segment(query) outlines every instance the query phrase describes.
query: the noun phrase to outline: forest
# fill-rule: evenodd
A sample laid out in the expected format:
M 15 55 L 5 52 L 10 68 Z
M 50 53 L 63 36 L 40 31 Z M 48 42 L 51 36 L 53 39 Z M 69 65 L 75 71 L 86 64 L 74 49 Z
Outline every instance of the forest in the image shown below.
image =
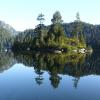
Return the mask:
M 45 17 L 42 13 L 38 15 L 37 20 L 37 21 L 41 22 L 34 28 L 36 29 L 28 29 L 22 32 L 17 32 L 17 34 L 16 35 L 12 35 L 11 31 L 9 31 L 5 28 L 0 25 L 0 51 L 8 50 L 10 49 L 14 51 L 33 50 L 50 51 L 59 50 L 64 52 L 73 50 L 77 50 L 83 48 L 89 48 L 98 49 L 100 46 L 100 39 L 99 35 L 100 31 L 100 26 L 98 25 L 94 25 L 86 23 L 81 21 L 79 13 L 76 14 L 76 18 L 74 22 L 68 23 L 64 23 L 62 19 L 62 17 L 59 11 L 57 11 L 53 14 L 53 18 L 51 20 L 51 25 L 44 25 Z
M 14 51 L 21 50 L 21 51 L 26 50 L 35 50 L 50 51 L 50 52 L 55 50 L 59 50 L 60 51 L 65 52 L 73 50 L 79 50 L 77 49 L 87 48 L 86 41 L 83 33 L 82 32 L 82 24 L 80 18 L 79 13 L 76 14 L 76 18 L 75 22 L 76 24 L 71 33 L 71 35 L 69 38 L 65 32 L 63 25 L 63 22 L 62 17 L 59 11 L 57 11 L 53 14 L 53 18 L 51 20 L 52 24 L 48 26 L 44 25 L 43 23 L 45 19 L 44 20 L 44 15 L 42 13 L 38 15 L 37 20 L 40 22 L 39 25 L 37 25 L 35 29 L 31 30 L 27 30 L 18 34 L 14 40 L 14 42 L 13 47 L 12 47 Z

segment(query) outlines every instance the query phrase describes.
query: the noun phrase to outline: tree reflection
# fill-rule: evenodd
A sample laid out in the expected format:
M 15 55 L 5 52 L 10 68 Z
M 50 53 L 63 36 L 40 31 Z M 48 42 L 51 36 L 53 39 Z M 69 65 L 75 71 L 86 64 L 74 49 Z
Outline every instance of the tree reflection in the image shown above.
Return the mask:
M 9 52 L 0 52 L 0 72 L 3 72 L 11 67 L 12 67 L 12 66 L 15 62 L 15 60 L 13 58 L 13 53 Z
M 35 79 L 36 83 L 39 85 L 43 84 L 44 77 L 43 76 L 44 71 L 47 71 L 49 75 L 49 80 L 51 81 L 51 85 L 55 88 L 57 88 L 59 85 L 62 78 L 58 75 L 61 74 L 63 74 L 70 75 L 74 77 L 78 77 L 80 78 L 82 70 L 81 66 L 83 66 L 81 65 L 85 62 L 84 58 L 85 60 L 85 55 L 79 54 L 60 54 L 40 53 L 35 52 L 31 53 L 26 54 L 28 53 L 26 53 L 22 54 L 22 53 L 18 55 L 18 53 L 15 53 L 15 59 L 17 59 L 17 61 L 22 63 L 28 66 L 34 67 L 35 72 L 37 75 L 37 77 Z M 77 82 L 79 82 L 75 80 L 74 85 L 74 87 L 77 87 Z
M 51 66 L 53 67 L 49 69 L 50 78 L 49 78 L 51 82 L 51 85 L 55 88 L 57 88 L 60 82 L 61 78 L 58 74 L 58 70 L 57 67 L 55 67 Z
M 51 82 L 51 84 L 54 88 L 58 88 L 59 82 L 60 84 L 61 77 L 57 75 L 57 76 L 50 75 L 52 76 L 49 78 Z
M 26 65 L 27 66 L 34 67 L 35 72 L 37 75 L 37 77 L 35 79 L 36 83 L 39 85 L 43 84 L 43 80 L 44 80 L 43 74 L 45 71 L 48 72 L 49 76 L 49 80 L 51 81 L 51 85 L 55 88 L 57 88 L 59 85 L 62 78 L 59 75 L 59 74 L 64 75 L 68 75 L 73 77 L 74 78 L 73 81 L 73 87 L 77 88 L 78 87 L 78 83 L 81 77 L 88 75 L 95 74 L 96 74 L 100 75 L 100 55 L 95 53 L 94 53 L 90 56 L 91 55 L 81 54 L 76 54 L 78 53 L 72 54 L 73 53 L 69 54 L 57 54 L 49 53 L 31 52 L 33 53 L 29 52 L 24 52 L 26 53 L 19 53 L 21 54 L 15 53 L 14 52 L 14 56 L 17 61 Z
M 35 72 L 38 76 L 35 78 L 36 83 L 39 85 L 41 85 L 43 83 L 43 79 L 45 78 L 42 77 L 43 71 L 39 70 L 41 69 L 36 69 Z
M 14 53 L 14 56 L 13 53 L 5 53 L 5 52 L 0 54 L 0 72 L 4 72 L 2 71 L 9 69 L 14 63 L 15 65 L 15 61 L 19 63 L 23 63 L 25 65 L 29 67 L 33 67 L 35 72 L 37 76 L 35 78 L 36 84 L 40 85 L 43 84 L 44 79 L 45 77 L 43 76 L 44 72 L 48 72 L 49 76 L 48 80 L 49 79 L 51 83 L 51 85 L 55 88 L 57 88 L 59 86 L 60 82 L 63 77 L 61 79 L 60 75 L 68 75 L 73 77 L 73 87 L 76 88 L 78 87 L 80 78 L 84 76 L 93 74 L 100 75 L 100 54 L 98 53 L 94 53 L 90 56 L 91 55 L 79 54 L 56 54 L 50 53 L 52 54 L 47 53 L 33 52 L 27 52 L 21 53 L 23 52 L 17 53 L 19 52 Z
M 77 88 L 80 77 L 74 77 L 73 82 L 74 82 L 73 87 L 76 88 Z

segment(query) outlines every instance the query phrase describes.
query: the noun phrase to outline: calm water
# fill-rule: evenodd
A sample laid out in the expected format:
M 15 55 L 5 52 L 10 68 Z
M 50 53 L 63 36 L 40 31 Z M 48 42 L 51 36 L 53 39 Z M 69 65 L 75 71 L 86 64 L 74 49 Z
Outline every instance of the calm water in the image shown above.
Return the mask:
M 74 55 L 67 54 L 69 55 L 58 55 L 50 54 L 30 53 L 26 53 L 22 54 L 14 53 L 16 54 L 10 53 L 1 53 L 0 56 L 0 100 L 100 100 L 100 54 L 98 53 L 93 53 L 92 55 L 72 54 Z

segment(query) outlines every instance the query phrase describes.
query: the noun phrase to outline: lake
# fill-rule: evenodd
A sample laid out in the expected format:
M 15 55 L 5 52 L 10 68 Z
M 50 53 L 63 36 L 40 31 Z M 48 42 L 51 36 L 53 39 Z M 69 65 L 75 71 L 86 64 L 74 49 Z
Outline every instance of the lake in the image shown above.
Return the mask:
M 100 56 L 99 52 L 98 52 L 91 54 L 62 54 L 64 55 L 58 54 L 39 53 L 33 52 L 35 53 L 1 53 L 0 56 L 0 100 L 100 100 Z

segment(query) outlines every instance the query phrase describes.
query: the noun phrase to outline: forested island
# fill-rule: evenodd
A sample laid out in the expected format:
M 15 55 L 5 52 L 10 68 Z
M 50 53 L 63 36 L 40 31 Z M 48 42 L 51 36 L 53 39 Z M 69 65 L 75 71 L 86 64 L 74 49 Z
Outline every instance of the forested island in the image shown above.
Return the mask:
M 13 47 L 12 47 L 14 51 L 21 50 L 19 51 L 28 50 L 34 50 L 41 51 L 54 52 L 58 53 L 72 51 L 78 52 L 82 52 L 86 51 L 87 47 L 85 38 L 83 33 L 82 32 L 82 22 L 81 24 L 79 13 L 77 13 L 75 22 L 76 24 L 70 35 L 72 36 L 69 37 L 67 36 L 64 30 L 63 26 L 62 22 L 63 23 L 62 17 L 59 11 L 57 11 L 53 14 L 53 18 L 51 20 L 52 24 L 48 26 L 45 26 L 43 23 L 45 19 L 44 20 L 44 15 L 42 13 L 38 15 L 37 20 L 40 21 L 40 24 L 36 26 L 37 27 L 33 30 L 29 30 L 27 36 L 25 33 L 23 36 L 23 33 L 19 33 L 18 37 L 17 35 L 14 41 Z M 32 35 L 29 35 L 30 34 Z
M 0 37 L 1 42 L 0 45 L 0 50 L 3 51 L 11 49 L 11 50 L 16 51 L 34 51 L 32 50 L 39 51 L 44 51 L 57 53 L 68 52 L 70 51 L 84 53 L 90 51 L 92 51 L 91 43 L 90 38 L 93 37 L 93 38 L 96 36 L 92 35 L 90 37 L 88 33 L 88 36 L 85 31 L 84 26 L 86 27 L 82 21 L 80 20 L 80 16 L 78 12 L 76 15 L 76 19 L 69 27 L 67 24 L 63 23 L 62 17 L 59 11 L 57 11 L 53 14 L 53 18 L 51 20 L 52 24 L 50 25 L 44 25 L 44 21 L 45 19 L 43 14 L 42 13 L 38 15 L 37 19 L 40 23 L 33 29 L 26 30 L 23 32 L 15 32 L 15 30 L 11 31 L 11 32 L 9 31 L 4 27 L 0 29 L 1 32 L 0 33 L 1 36 Z M 17 33 L 14 35 L 10 34 L 14 32 Z M 93 27 L 92 25 L 91 27 Z

